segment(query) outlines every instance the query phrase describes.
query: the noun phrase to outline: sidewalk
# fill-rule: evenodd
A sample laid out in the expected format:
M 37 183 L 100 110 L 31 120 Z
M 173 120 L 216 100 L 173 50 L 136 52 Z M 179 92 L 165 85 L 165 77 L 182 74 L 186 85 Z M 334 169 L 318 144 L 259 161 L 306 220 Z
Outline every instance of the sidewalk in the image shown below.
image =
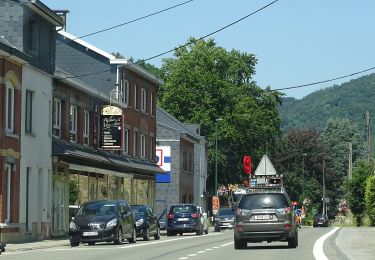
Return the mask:
M 336 239 L 336 244 L 338 248 L 344 256 L 345 255 L 349 259 L 359 259 L 363 260 L 370 259 L 375 259 L 375 227 L 344 227 L 339 229 L 339 233 Z

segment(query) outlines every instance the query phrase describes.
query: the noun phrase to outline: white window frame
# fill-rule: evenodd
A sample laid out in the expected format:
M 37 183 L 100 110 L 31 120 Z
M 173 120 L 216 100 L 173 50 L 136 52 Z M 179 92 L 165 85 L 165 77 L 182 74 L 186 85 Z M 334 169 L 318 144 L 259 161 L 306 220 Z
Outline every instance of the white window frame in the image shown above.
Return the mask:
M 138 92 L 138 88 L 137 84 L 134 84 L 134 109 L 138 110 L 136 109 L 138 109 L 138 104 L 137 100 L 138 102 L 137 97 L 138 93 L 136 92 Z
M 147 92 L 145 88 L 142 88 L 141 91 L 141 111 L 145 113 L 147 112 Z
M 122 94 L 123 100 L 122 100 L 124 104 L 124 105 L 128 106 L 129 104 L 129 81 L 123 78 L 122 80 L 121 78 L 121 88 L 123 95 Z
M 14 132 L 14 104 L 15 94 L 15 90 L 13 86 L 10 81 L 7 81 L 6 84 L 6 107 L 5 112 L 6 112 L 5 116 L 6 120 L 5 125 L 6 123 L 6 132 L 9 133 L 13 134 Z
M 25 98 L 25 133 L 31 134 L 33 129 L 33 115 L 32 117 L 33 111 L 33 96 L 34 92 L 30 90 L 27 89 L 26 91 Z
M 77 134 L 78 110 L 77 106 L 71 104 L 70 107 L 70 140 L 74 142 L 77 142 Z
M 6 195 L 7 193 L 6 210 L 6 216 L 5 223 L 7 224 L 11 223 L 10 222 L 11 213 L 10 215 L 11 209 L 11 197 L 12 191 L 11 193 L 12 184 L 11 186 L 12 172 L 12 165 L 7 163 L 6 165 L 5 163 L 5 172 L 7 175 L 7 188 Z
M 83 144 L 85 145 L 89 145 L 89 137 L 90 115 L 88 110 L 84 109 L 84 119 L 83 136 Z
M 126 156 L 129 152 L 129 130 L 125 128 L 124 127 L 123 142 L 123 154 L 126 154 Z
M 53 129 L 52 134 L 53 136 L 60 137 L 61 135 L 61 100 L 57 98 L 54 98 L 53 101 L 53 110 L 52 114 L 53 120 Z M 57 133 L 59 134 L 54 134 Z
M 146 154 L 146 136 L 142 134 L 140 136 L 140 156 L 141 158 L 145 158 Z

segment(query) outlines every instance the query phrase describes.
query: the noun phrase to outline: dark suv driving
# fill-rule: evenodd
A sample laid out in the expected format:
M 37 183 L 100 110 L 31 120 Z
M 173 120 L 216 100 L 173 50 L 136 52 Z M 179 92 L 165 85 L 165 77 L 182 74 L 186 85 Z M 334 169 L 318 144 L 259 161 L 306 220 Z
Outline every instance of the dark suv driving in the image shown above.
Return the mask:
M 235 249 L 241 249 L 247 247 L 247 242 L 260 242 L 265 241 L 269 242 L 276 241 L 283 241 L 288 242 L 288 246 L 295 249 L 298 245 L 298 226 L 291 202 L 287 194 L 282 189 L 272 190 L 261 189 L 263 190 L 250 191 L 246 194 L 243 195 L 239 202 L 236 212 L 234 232 L 234 243 Z
M 131 243 L 136 243 L 136 234 L 135 223 L 133 213 L 126 201 L 120 200 L 102 200 L 100 201 L 95 201 L 84 203 L 75 215 L 69 225 L 69 233 L 70 245 L 73 247 L 78 246 L 80 242 L 87 243 L 91 245 L 95 244 L 97 242 L 108 242 L 112 241 L 116 244 L 122 244 L 123 239 L 127 239 Z

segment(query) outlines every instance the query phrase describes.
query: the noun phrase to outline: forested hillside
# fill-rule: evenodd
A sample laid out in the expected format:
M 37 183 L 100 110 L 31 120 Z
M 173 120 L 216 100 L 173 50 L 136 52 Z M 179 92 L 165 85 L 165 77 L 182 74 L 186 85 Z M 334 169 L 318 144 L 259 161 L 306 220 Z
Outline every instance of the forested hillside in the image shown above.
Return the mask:
M 365 125 L 364 114 L 368 109 L 370 116 L 375 117 L 375 74 L 370 74 L 339 85 L 335 85 L 329 88 L 317 91 L 304 97 L 303 99 L 297 100 L 293 98 L 284 98 L 283 103 L 280 108 L 280 112 L 282 120 L 282 128 L 284 132 L 292 128 L 312 128 L 318 130 L 322 130 L 326 125 L 328 118 L 346 118 L 358 124 L 359 128 L 365 132 Z M 373 137 L 375 132 L 375 127 L 371 127 Z

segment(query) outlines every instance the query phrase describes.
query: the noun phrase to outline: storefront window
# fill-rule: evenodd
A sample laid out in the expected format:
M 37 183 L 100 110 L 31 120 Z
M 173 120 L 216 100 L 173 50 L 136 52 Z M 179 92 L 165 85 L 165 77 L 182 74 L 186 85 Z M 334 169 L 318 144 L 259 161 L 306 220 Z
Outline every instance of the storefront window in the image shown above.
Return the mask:
M 90 173 L 89 176 L 89 199 L 90 201 L 99 199 L 98 198 L 98 185 L 97 174 L 95 173 Z
M 117 197 L 117 185 L 118 177 L 116 176 L 109 176 L 108 179 L 109 186 L 108 184 L 109 190 L 108 199 L 117 199 L 118 195 Z
M 108 198 L 108 176 L 103 174 L 98 174 L 98 200 L 103 200 Z
M 83 203 L 89 201 L 88 187 L 89 181 L 88 177 L 88 173 L 84 172 L 80 172 L 82 173 L 78 175 L 79 177 L 79 199 L 81 205 Z
M 133 179 L 128 178 L 124 177 L 126 178 L 123 178 L 123 184 L 124 188 L 123 189 L 124 199 L 129 203 L 131 203 L 132 199 L 131 194 L 132 190 L 131 185 L 132 181 L 131 180 Z

